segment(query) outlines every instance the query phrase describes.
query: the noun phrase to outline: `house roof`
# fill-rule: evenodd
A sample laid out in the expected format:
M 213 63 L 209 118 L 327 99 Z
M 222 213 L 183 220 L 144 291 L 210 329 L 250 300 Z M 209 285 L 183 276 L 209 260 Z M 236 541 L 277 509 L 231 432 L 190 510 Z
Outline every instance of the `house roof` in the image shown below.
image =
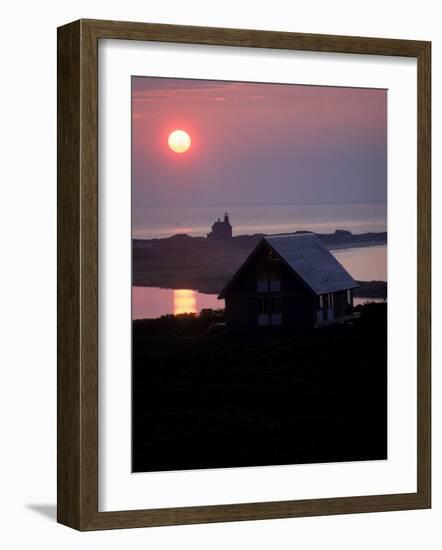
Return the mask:
M 218 297 L 223 298 L 225 294 L 244 267 L 253 257 L 258 249 L 265 241 L 278 256 L 282 259 L 292 272 L 296 274 L 314 294 L 319 295 L 327 293 L 356 288 L 359 286 L 350 275 L 323 244 L 314 233 L 300 233 L 287 235 L 268 236 L 264 237 L 242 265 L 232 277 Z

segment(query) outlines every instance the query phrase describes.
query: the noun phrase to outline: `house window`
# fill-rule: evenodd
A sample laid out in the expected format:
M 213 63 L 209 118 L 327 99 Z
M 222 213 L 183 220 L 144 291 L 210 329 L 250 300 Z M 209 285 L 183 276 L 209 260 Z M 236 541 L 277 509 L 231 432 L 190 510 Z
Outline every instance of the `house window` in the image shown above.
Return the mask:
M 269 256 L 267 259 L 261 261 L 257 266 L 257 292 L 281 292 L 280 267 L 277 259 Z
M 268 326 L 270 325 L 275 326 L 282 324 L 281 303 L 281 299 L 278 297 L 272 296 L 274 297 L 266 297 L 258 298 L 258 326 Z
M 279 280 L 270 280 L 270 292 L 280 292 L 281 290 L 281 281 Z
M 257 284 L 257 292 L 268 292 L 269 290 L 269 281 L 266 279 L 258 279 Z
M 352 293 L 351 289 L 347 289 L 347 302 L 350 306 L 352 302 Z
M 334 301 L 334 297 L 333 293 L 329 293 L 327 296 L 327 320 L 330 320 L 334 318 L 334 306 L 333 308 Z
M 334 294 L 332 293 L 327 293 L 329 294 L 320 295 L 319 298 L 319 309 L 326 309 L 328 310 L 333 308 L 334 304 Z
M 333 293 L 330 293 L 319 296 L 319 305 L 320 309 L 326 308 L 327 309 L 332 308 L 334 304 L 334 297 Z
M 265 298 L 258 298 L 258 326 L 267 326 L 270 324 L 270 320 L 268 308 L 268 298 L 264 297 Z
M 281 301 L 280 297 L 272 297 L 268 300 L 270 300 L 270 314 L 274 314 L 281 313 Z
M 268 307 L 267 298 L 258 298 L 258 314 L 267 314 L 268 312 Z
M 281 299 L 277 295 L 272 297 L 266 297 L 258 298 L 258 313 L 262 314 L 265 313 L 270 314 L 277 313 L 281 313 Z

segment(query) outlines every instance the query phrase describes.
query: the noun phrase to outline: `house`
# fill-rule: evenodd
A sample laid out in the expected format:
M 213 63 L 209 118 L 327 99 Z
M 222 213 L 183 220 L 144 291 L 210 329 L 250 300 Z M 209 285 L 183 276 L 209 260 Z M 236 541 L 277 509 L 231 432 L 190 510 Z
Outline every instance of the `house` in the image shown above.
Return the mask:
M 224 220 L 222 222 L 219 217 L 218 219 L 212 226 L 212 231 L 206 235 L 208 239 L 217 240 L 226 240 L 232 238 L 232 226 L 230 223 L 227 211 L 224 216 Z
M 359 286 L 313 232 L 263 237 L 253 251 L 239 268 L 219 295 L 219 299 L 225 299 L 226 322 L 229 330 L 248 330 L 256 328 L 311 328 L 352 319 L 353 310 L 353 290 Z

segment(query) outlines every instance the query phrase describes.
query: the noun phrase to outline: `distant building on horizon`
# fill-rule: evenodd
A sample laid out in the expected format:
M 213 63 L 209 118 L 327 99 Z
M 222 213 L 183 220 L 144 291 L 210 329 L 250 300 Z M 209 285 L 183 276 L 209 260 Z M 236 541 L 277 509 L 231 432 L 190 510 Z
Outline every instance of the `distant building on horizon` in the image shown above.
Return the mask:
M 256 247 L 231 278 L 217 298 L 225 300 L 226 323 L 229 330 L 237 331 L 241 330 L 289 328 L 293 329 L 314 328 L 329 324 L 345 322 L 353 318 L 353 290 L 359 286 L 313 232 L 287 235 L 267 236 L 262 238 Z
M 206 235 L 208 239 L 217 240 L 228 240 L 232 238 L 232 226 L 230 223 L 227 211 L 224 216 L 224 220 L 222 222 L 220 218 L 212 225 L 212 231 Z

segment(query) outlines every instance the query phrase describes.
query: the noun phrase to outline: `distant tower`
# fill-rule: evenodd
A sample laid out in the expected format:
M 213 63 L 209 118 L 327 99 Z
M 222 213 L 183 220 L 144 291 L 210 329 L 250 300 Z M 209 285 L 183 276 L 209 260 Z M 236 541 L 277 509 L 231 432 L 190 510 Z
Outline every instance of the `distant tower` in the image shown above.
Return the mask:
M 219 217 L 218 219 L 212 226 L 212 231 L 207 234 L 207 238 L 214 240 L 228 240 L 232 238 L 232 226 L 230 223 L 227 211 L 224 215 L 224 219 L 222 222 Z

